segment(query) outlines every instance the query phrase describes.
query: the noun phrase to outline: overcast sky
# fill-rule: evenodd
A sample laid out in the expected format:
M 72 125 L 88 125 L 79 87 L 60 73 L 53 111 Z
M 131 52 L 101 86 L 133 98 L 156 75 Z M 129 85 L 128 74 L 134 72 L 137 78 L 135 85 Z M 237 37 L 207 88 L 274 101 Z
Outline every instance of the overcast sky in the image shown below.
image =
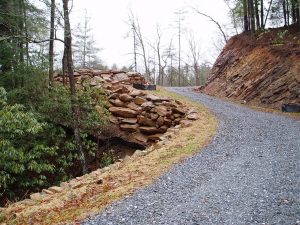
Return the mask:
M 183 57 L 188 61 L 187 54 L 188 56 L 187 40 L 188 34 L 193 33 L 193 35 L 200 45 L 202 54 L 202 61 L 208 61 L 213 62 L 217 54 L 214 44 L 220 39 L 217 27 L 205 17 L 195 14 L 190 7 L 196 7 L 201 11 L 208 14 L 223 25 L 228 27 L 230 23 L 228 15 L 228 9 L 223 0 L 163 0 L 74 0 L 74 7 L 72 13 L 72 22 L 73 27 L 79 21 L 83 21 L 84 12 L 86 8 L 88 16 L 91 18 L 90 24 L 93 30 L 94 38 L 98 47 L 103 49 L 100 54 L 101 59 L 110 67 L 114 62 L 119 66 L 128 66 L 132 64 L 132 55 L 128 54 L 133 52 L 133 46 L 132 39 L 126 36 L 131 28 L 124 22 L 128 19 L 130 10 L 138 17 L 140 24 L 142 33 L 146 41 L 152 43 L 155 41 L 156 29 L 158 23 L 163 33 L 163 42 L 166 47 L 172 37 L 173 39 L 174 47 L 178 48 L 178 37 L 176 27 L 176 22 L 177 16 L 173 13 L 181 9 L 186 10 L 185 18 L 182 23 L 184 28 L 182 41 L 183 43 Z M 155 53 L 149 51 L 150 56 Z

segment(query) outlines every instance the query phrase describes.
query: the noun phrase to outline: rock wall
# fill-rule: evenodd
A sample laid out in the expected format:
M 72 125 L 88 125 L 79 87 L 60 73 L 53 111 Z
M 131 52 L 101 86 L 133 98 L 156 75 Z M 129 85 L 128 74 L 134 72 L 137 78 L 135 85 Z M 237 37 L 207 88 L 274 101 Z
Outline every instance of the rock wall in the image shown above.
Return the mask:
M 130 138 L 137 142 L 144 144 L 154 142 L 160 140 L 161 135 L 167 131 L 170 127 L 181 126 L 188 126 L 191 120 L 195 120 L 199 117 L 197 111 L 189 108 L 179 101 L 161 97 L 138 90 L 122 85 L 122 88 L 113 89 L 110 96 L 108 97 L 111 104 L 109 110 L 112 114 L 110 118 L 111 123 L 115 124 L 123 131 L 131 133 Z
M 108 109 L 111 113 L 109 119 L 111 123 L 110 129 L 115 132 L 111 132 L 110 137 L 115 136 L 131 142 L 137 143 L 146 146 L 161 139 L 162 134 L 166 132 L 169 128 L 179 126 L 189 126 L 191 120 L 192 121 L 198 119 L 198 112 L 194 109 L 186 107 L 182 102 L 168 98 L 160 97 L 148 91 L 137 90 L 131 86 L 134 84 L 146 84 L 144 77 L 141 74 L 133 72 L 115 71 L 104 71 L 83 69 L 85 70 L 75 70 L 74 74 L 78 88 L 88 87 L 105 89 L 108 94 L 107 99 L 110 105 Z M 62 81 L 62 77 L 60 76 L 54 80 L 61 82 Z

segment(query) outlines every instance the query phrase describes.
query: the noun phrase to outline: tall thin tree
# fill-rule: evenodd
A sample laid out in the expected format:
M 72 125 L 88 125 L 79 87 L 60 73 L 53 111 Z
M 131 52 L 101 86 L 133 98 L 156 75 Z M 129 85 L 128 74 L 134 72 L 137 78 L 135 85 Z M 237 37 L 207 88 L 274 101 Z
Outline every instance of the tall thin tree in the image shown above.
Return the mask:
M 79 153 L 82 166 L 82 170 L 83 174 L 87 173 L 88 171 L 87 163 L 85 157 L 85 156 L 82 145 L 79 124 L 79 109 L 77 104 L 75 84 L 74 73 L 73 69 L 72 48 L 72 39 L 70 23 L 69 16 L 69 9 L 68 4 L 69 0 L 62 0 L 63 1 L 64 19 L 64 38 L 66 54 L 67 69 L 69 77 L 70 88 L 71 98 L 72 118 L 73 124 L 74 135 L 78 152 Z
M 257 29 L 260 29 L 260 22 L 259 13 L 259 9 L 258 0 L 254 0 L 255 7 L 255 11 L 256 25 Z
M 49 49 L 49 86 L 53 86 L 54 78 L 54 43 L 55 21 L 55 0 L 51 0 L 51 6 L 50 31 Z
M 260 20 L 261 20 L 260 24 L 262 29 L 264 29 L 264 1 L 262 0 L 260 2 Z
M 248 14 L 248 7 L 247 0 L 243 0 L 243 14 L 244 20 L 243 18 L 244 24 L 244 31 L 249 31 L 249 27 Z

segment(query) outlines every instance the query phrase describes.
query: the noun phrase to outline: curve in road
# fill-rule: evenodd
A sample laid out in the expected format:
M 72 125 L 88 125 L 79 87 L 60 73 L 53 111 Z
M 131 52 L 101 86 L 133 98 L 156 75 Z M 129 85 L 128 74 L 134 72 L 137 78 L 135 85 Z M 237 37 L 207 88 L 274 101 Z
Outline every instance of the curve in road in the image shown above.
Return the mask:
M 117 225 L 124 224 L 167 224 L 253 224 L 300 224 L 300 122 L 278 115 L 255 111 L 232 103 L 226 102 L 201 94 L 195 93 L 187 88 L 172 88 L 171 90 L 188 97 L 203 104 L 216 114 L 219 120 L 219 129 L 216 137 L 210 145 L 192 157 L 179 164 L 153 184 L 137 192 L 132 196 L 115 203 L 110 206 L 100 214 L 85 221 L 84 224 L 113 224 Z

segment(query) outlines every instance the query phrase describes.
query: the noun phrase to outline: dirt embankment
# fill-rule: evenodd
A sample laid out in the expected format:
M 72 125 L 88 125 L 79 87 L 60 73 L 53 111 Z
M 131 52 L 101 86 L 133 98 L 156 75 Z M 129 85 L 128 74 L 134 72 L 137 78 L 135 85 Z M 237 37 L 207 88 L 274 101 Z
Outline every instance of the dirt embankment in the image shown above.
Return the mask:
M 203 91 L 208 94 L 219 97 L 224 97 L 250 104 L 272 108 L 278 108 L 284 103 L 300 103 L 300 34 L 294 26 L 289 28 L 280 28 L 268 30 L 252 35 L 248 33 L 244 33 L 231 38 L 217 59 L 212 69 L 206 86 Z

